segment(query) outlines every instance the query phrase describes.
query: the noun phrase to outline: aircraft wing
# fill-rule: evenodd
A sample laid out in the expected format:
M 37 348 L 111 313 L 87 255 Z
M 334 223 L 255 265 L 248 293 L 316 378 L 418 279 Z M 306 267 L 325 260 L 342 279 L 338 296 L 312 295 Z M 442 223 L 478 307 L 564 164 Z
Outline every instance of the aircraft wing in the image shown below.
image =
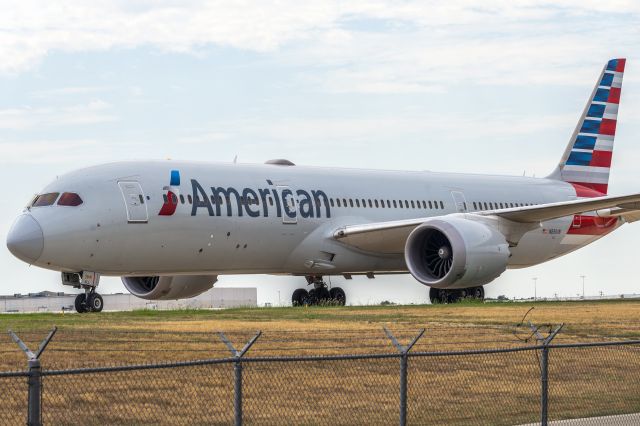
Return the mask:
M 521 224 L 529 225 L 566 216 L 595 211 L 606 217 L 620 216 L 629 222 L 640 220 L 640 194 L 620 196 L 607 196 L 521 207 L 469 213 L 466 214 L 479 217 L 490 216 L 505 219 L 510 222 L 514 222 L 514 226 Z M 412 219 L 362 224 L 344 226 L 336 230 L 333 235 L 335 239 L 362 250 L 387 254 L 403 254 L 405 241 L 413 229 L 432 218 L 425 217 Z
M 611 209 L 640 210 L 640 194 L 632 194 L 634 195 L 616 196 L 607 196 L 545 204 L 515 208 L 505 209 L 476 213 L 482 215 L 495 215 L 515 222 L 524 223 L 534 223 L 587 212 Z

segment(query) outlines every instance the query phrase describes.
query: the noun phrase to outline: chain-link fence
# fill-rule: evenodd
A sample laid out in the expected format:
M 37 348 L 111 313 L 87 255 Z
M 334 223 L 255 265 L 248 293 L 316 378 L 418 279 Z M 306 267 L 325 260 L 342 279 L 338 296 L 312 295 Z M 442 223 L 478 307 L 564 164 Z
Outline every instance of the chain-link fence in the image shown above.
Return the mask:
M 32 368 L 27 371 L 0 373 L 0 423 L 9 424 L 148 424 L 400 424 L 510 425 L 543 423 L 565 419 L 583 419 L 573 424 L 640 424 L 640 340 L 594 343 L 553 343 L 553 332 L 535 339 L 533 343 L 501 348 L 429 351 L 418 345 L 420 334 L 405 334 L 399 339 L 387 331 L 385 350 L 356 353 L 313 355 L 313 345 L 321 354 L 327 339 L 321 344 L 309 335 L 310 346 L 303 345 L 304 355 L 272 355 L 259 351 L 261 340 L 259 333 L 248 340 L 228 339 L 222 332 L 217 337 L 226 345 L 227 357 L 190 361 L 136 364 L 101 367 L 48 369 L 42 360 L 42 371 L 36 367 L 45 345 L 33 353 L 23 344 Z M 245 347 L 233 347 L 238 342 Z M 340 332 L 334 338 L 340 341 Z

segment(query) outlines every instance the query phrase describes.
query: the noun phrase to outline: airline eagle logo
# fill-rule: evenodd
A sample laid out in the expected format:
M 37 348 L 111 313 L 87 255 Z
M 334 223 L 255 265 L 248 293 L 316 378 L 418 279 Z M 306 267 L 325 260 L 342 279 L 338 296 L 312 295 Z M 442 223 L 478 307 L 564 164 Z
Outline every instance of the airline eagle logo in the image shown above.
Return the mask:
M 170 176 L 170 182 L 169 186 L 163 187 L 163 191 L 167 191 L 164 197 L 164 203 L 159 213 L 160 216 L 170 216 L 174 214 L 176 210 L 178 203 L 178 198 L 180 182 L 180 172 L 177 170 L 172 170 Z

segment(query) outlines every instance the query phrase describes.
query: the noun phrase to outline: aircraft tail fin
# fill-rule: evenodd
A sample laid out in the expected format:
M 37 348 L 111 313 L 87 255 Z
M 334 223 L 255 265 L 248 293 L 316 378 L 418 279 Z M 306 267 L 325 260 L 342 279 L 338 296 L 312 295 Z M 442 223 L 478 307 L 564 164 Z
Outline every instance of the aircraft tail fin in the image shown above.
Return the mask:
M 561 180 L 573 184 L 576 188 L 578 196 L 588 197 L 599 196 L 607 194 L 609 177 L 621 90 L 622 80 L 626 62 L 624 58 L 610 59 L 603 69 L 570 140 L 559 165 L 550 178 Z

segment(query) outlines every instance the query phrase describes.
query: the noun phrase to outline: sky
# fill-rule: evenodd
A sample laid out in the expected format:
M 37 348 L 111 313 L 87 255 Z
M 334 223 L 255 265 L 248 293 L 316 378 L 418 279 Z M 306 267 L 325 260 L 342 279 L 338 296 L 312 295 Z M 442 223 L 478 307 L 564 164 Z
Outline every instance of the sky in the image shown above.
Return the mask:
M 26 0 L 4 5 L 0 20 L 0 170 L 4 195 L 0 210 L 0 238 L 4 241 L 12 222 L 32 196 L 56 176 L 81 167 L 117 160 L 152 159 L 208 160 L 218 162 L 260 163 L 273 158 L 286 158 L 303 165 L 546 176 L 558 162 L 603 65 L 611 58 L 627 57 L 609 194 L 639 193 L 637 161 L 640 157 L 640 1 L 517 1 L 330 1 L 70 1 L 42 2 Z M 640 224 L 632 224 L 577 252 L 539 266 L 507 272 L 485 288 L 488 296 L 533 297 L 535 276 L 538 297 L 575 296 L 581 293 L 584 274 L 586 295 L 640 293 L 640 281 L 636 275 L 636 243 L 640 238 Z M 408 275 L 348 281 L 333 276 L 332 285 L 341 285 L 352 303 L 425 303 L 429 290 Z M 13 257 L 4 244 L 0 245 L 1 294 L 64 290 L 57 273 L 30 267 Z M 260 303 L 287 303 L 294 288 L 305 285 L 302 278 L 259 276 L 220 277 L 219 286 L 256 286 Z M 101 293 L 125 291 L 118 278 L 102 279 Z

